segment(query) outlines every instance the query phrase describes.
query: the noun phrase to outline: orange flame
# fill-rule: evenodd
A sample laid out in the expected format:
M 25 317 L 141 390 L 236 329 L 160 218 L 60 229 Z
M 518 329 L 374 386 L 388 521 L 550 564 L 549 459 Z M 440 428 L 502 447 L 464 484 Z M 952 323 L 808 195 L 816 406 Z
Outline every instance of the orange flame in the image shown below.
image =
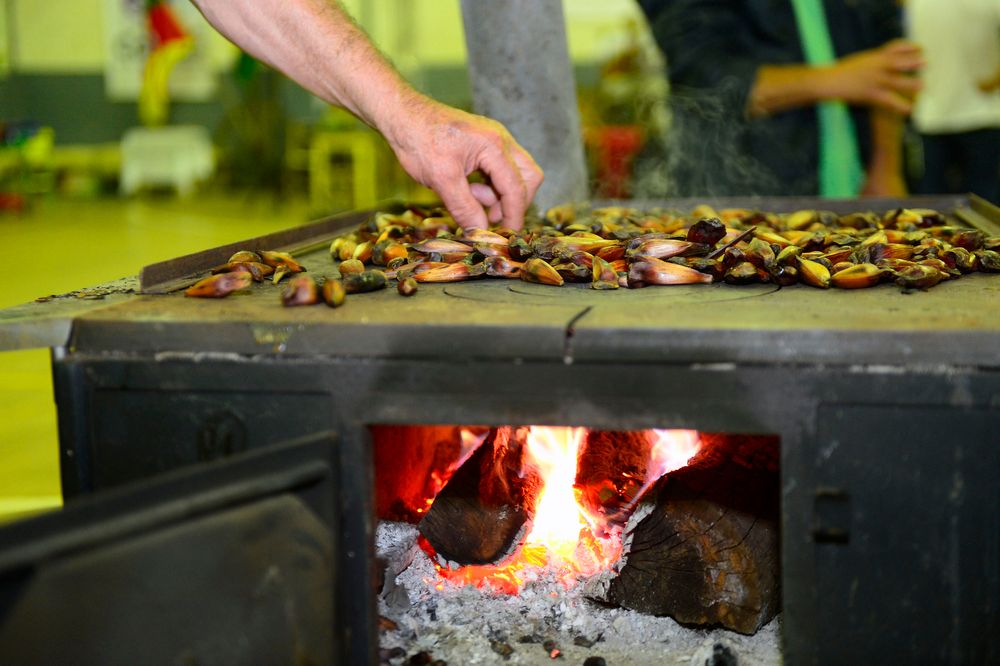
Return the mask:
M 651 458 L 643 484 L 629 507 L 633 507 L 653 483 L 666 474 L 686 466 L 690 460 L 699 452 L 701 445 L 698 431 L 676 429 L 672 430 L 660 429 L 652 429 L 647 432 L 653 444 L 650 456 Z
M 603 517 L 589 512 L 579 502 L 579 490 L 574 487 L 580 450 L 588 431 L 583 428 L 531 426 L 528 431 L 526 464 L 539 474 L 541 482 L 530 530 L 520 548 L 505 561 L 495 565 L 467 566 L 454 570 L 434 563 L 442 578 L 461 584 L 488 585 L 502 592 L 516 595 L 525 583 L 550 573 L 568 587 L 611 566 L 619 557 L 621 550 L 620 528 L 608 530 Z M 652 430 L 653 445 L 647 474 L 641 489 L 632 501 L 633 505 L 649 487 L 664 474 L 684 466 L 699 449 L 698 432 L 682 430 Z M 428 543 L 422 539 L 423 548 L 432 550 Z

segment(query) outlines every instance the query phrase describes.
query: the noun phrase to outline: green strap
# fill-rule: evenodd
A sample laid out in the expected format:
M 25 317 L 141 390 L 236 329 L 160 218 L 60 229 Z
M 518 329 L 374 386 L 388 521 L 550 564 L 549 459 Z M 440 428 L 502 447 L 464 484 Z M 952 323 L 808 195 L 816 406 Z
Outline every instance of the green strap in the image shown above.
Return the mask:
M 829 101 L 818 104 L 819 132 L 819 171 L 820 195 L 826 197 L 858 197 L 864 176 L 854 124 L 846 104 L 839 101 Z M 808 64 L 814 66 L 832 65 L 836 60 L 822 0 L 792 0 L 803 50 Z

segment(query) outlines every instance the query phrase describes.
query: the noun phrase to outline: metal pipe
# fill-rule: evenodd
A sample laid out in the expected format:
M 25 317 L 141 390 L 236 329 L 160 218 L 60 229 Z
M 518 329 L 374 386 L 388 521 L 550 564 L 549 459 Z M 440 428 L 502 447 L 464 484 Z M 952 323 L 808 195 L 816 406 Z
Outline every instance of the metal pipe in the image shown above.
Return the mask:
M 461 0 L 475 112 L 495 119 L 507 126 L 518 142 L 530 152 L 545 172 L 545 180 L 534 201 L 543 209 L 562 202 L 588 199 L 587 176 L 575 87 L 575 79 L 568 51 L 562 0 L 504 0 L 499 2 L 479 0 Z

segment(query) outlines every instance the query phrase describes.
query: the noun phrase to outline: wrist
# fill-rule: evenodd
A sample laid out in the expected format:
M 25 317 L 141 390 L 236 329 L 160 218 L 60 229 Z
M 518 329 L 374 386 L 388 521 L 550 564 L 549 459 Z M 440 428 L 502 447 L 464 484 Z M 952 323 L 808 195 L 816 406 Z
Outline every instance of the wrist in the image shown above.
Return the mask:
M 374 105 L 371 111 L 369 124 L 383 136 L 395 152 L 405 149 L 412 141 L 414 126 L 418 124 L 430 114 L 433 101 L 410 86 L 404 81 L 400 79 L 399 84 Z
M 846 98 L 841 83 L 841 67 L 839 63 L 835 63 L 829 65 L 813 67 L 813 75 L 810 79 L 813 94 L 817 102 L 821 102 L 833 100 L 842 100 Z

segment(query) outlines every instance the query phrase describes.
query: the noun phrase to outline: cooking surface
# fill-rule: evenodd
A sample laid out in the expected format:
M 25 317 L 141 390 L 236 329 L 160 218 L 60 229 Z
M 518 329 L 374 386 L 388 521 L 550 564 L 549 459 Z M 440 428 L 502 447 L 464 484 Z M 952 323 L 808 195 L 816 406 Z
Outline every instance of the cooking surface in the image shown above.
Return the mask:
M 726 284 L 673 287 L 651 287 L 635 292 L 601 292 L 575 287 L 556 288 L 504 280 L 484 280 L 462 285 L 422 285 L 418 295 L 406 300 L 391 290 L 349 297 L 344 307 L 334 310 L 322 305 L 287 309 L 280 306 L 277 289 L 264 282 L 247 295 L 215 301 L 186 298 L 180 295 L 138 297 L 78 319 L 73 344 L 78 350 L 179 351 L 395 356 L 509 357 L 596 360 L 653 359 L 719 362 L 818 361 L 845 363 L 903 363 L 1000 365 L 1000 277 L 975 275 L 921 293 L 903 294 L 898 287 L 886 285 L 863 291 L 821 291 L 802 286 L 778 290 L 765 286 L 734 287 Z M 321 261 L 306 261 L 311 273 L 322 274 Z
M 1000 366 L 1000 275 L 974 274 L 945 282 L 926 292 L 905 293 L 892 283 L 865 290 L 822 290 L 800 285 L 779 289 L 773 285 L 736 286 L 725 284 L 655 287 L 636 290 L 594 291 L 583 285 L 547 286 L 496 278 L 445 284 L 422 284 L 416 297 L 403 298 L 392 289 L 349 296 L 345 305 L 335 310 L 322 305 L 291 308 L 281 307 L 278 288 L 267 281 L 244 293 L 217 300 L 186 298 L 182 292 L 142 295 L 110 293 L 103 301 L 81 301 L 75 298 L 29 304 L 0 313 L 0 345 L 15 346 L 31 334 L 47 331 L 54 344 L 69 331 L 68 318 L 73 318 L 71 346 L 78 351 L 169 352 L 397 357 L 548 359 L 558 361 L 680 361 L 695 362 L 880 364 Z M 326 248 L 330 233 L 310 251 L 296 255 L 315 278 L 337 275 Z

